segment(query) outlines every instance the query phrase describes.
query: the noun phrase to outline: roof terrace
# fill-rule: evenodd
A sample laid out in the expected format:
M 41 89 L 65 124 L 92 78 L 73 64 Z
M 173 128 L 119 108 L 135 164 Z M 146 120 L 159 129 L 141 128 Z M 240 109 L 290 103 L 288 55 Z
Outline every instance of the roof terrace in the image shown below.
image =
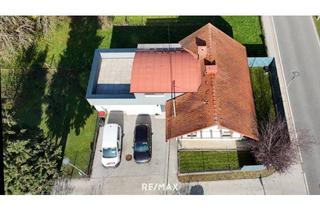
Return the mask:
M 136 49 L 102 49 L 96 50 L 93 62 L 87 93 L 87 97 L 92 98 L 96 96 L 107 98 L 130 98 L 134 97 L 130 93 L 130 87 L 131 73 L 135 51 Z

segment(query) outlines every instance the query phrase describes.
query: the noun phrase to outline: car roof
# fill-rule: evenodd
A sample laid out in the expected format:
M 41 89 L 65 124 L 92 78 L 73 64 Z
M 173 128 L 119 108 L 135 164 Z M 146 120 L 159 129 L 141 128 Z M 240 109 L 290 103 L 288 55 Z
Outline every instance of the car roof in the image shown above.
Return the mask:
M 148 126 L 146 125 L 140 124 L 142 125 L 137 125 L 135 128 L 135 141 L 138 142 L 142 142 L 142 140 L 146 140 L 148 139 L 144 139 L 142 138 L 146 135 L 144 134 L 148 135 Z M 147 136 L 146 136 L 147 138 L 149 137 Z
M 117 140 L 118 124 L 105 124 L 104 128 L 103 129 L 103 135 L 102 146 L 103 148 L 112 147 L 117 147 Z

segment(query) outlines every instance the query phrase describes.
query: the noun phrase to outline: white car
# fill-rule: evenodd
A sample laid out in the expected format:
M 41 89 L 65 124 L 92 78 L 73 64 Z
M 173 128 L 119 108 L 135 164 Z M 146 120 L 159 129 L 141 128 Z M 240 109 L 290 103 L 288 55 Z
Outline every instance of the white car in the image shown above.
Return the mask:
M 121 158 L 122 134 L 122 130 L 120 125 L 116 124 L 106 124 L 103 129 L 103 133 L 102 148 L 101 150 L 102 154 L 102 165 L 106 167 L 117 167 L 120 162 Z

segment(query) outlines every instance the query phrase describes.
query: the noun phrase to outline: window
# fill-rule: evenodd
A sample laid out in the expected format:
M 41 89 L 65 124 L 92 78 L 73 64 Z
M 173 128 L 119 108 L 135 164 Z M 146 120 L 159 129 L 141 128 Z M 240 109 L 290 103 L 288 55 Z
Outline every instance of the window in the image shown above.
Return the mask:
M 165 112 L 165 105 L 160 105 L 161 112 Z
M 232 132 L 229 130 L 223 130 L 225 129 L 221 130 L 221 133 L 222 137 L 231 137 L 232 136 Z
M 203 130 L 201 131 L 202 135 L 202 138 L 212 138 L 212 130 L 211 129 L 209 130 Z
M 120 140 L 120 128 L 118 126 L 117 132 L 118 130 L 117 135 L 117 140 Z
M 139 152 L 145 152 L 149 151 L 149 147 L 147 143 L 145 142 L 139 142 L 135 144 L 134 147 L 134 151 Z
M 117 157 L 117 149 L 115 148 L 103 148 L 103 158 L 113 158 Z
M 187 134 L 187 137 L 192 138 L 197 137 L 197 132 L 194 132 Z

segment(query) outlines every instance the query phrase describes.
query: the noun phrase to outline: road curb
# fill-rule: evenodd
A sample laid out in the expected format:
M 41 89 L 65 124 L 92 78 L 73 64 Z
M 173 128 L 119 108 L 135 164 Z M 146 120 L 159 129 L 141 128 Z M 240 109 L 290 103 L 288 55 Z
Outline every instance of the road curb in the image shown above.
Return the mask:
M 166 144 L 166 157 L 164 177 L 165 178 L 164 182 L 166 187 L 168 185 L 169 175 L 170 159 L 170 146 L 171 142 L 170 139 L 167 143 L 166 141 L 167 146 Z M 164 194 L 166 195 L 168 194 L 167 190 L 164 190 Z

